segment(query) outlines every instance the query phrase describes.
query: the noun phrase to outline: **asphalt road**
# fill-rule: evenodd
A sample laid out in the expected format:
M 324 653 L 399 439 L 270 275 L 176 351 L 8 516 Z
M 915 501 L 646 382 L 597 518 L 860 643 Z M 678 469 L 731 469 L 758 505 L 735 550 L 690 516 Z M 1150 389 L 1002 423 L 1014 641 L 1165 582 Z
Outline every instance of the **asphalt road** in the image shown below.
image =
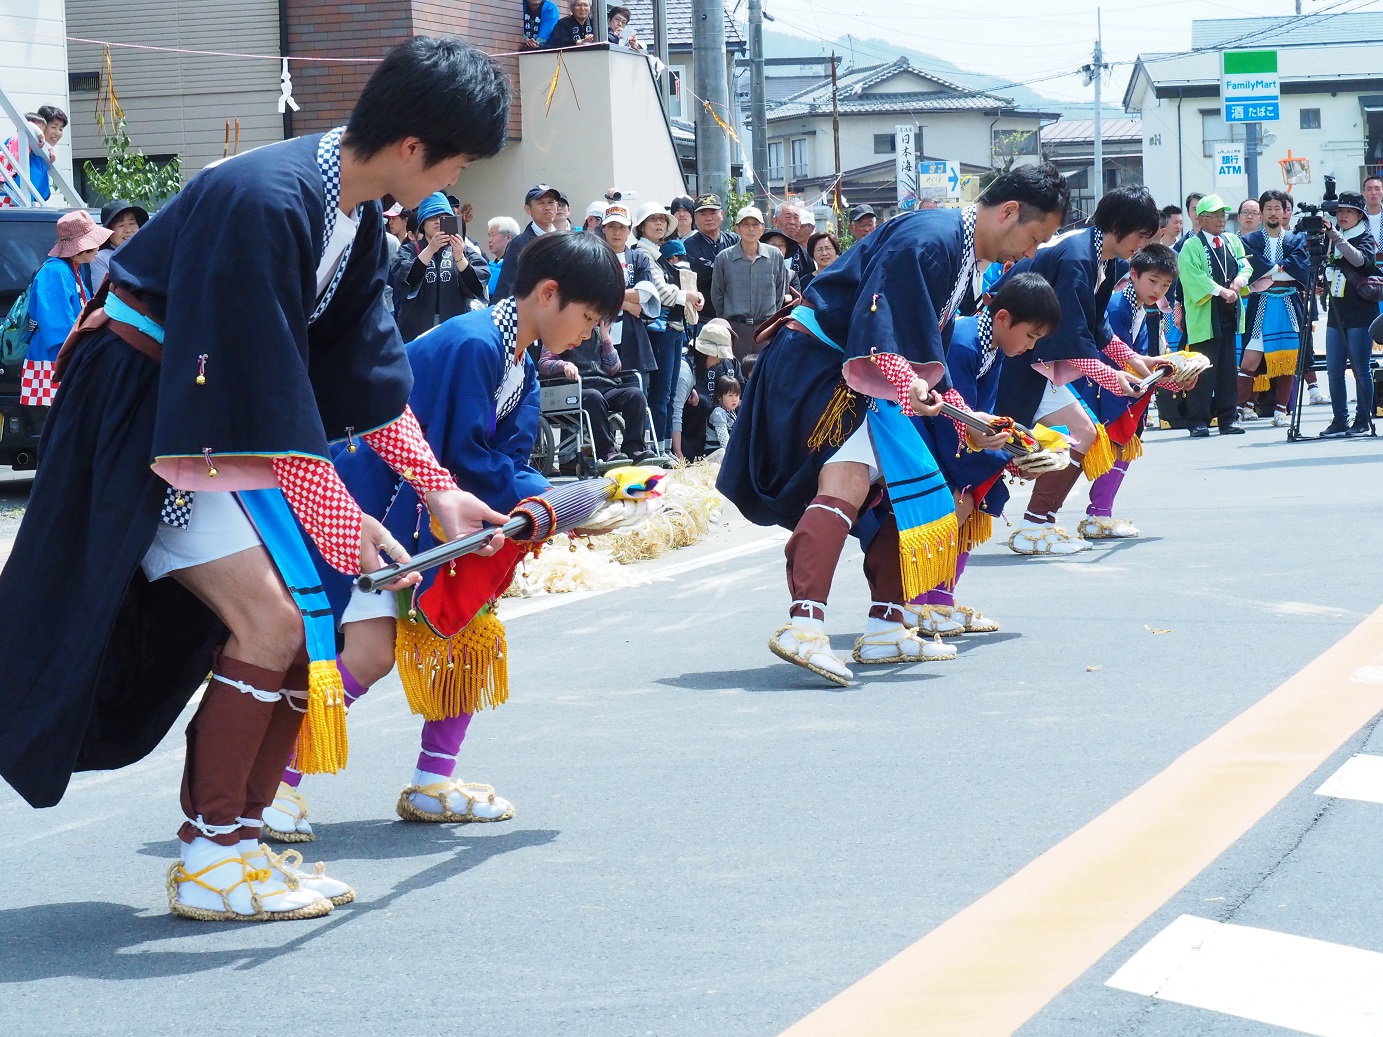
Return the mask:
M 162 874 L 175 853 L 181 728 L 143 763 L 119 773 L 80 775 L 61 806 L 37 812 L 0 789 L 6 879 L 0 887 L 0 1033 L 22 1035 L 416 1034 L 769 1037 L 778 1034 L 982 898 L 1155 777 L 1327 650 L 1379 606 L 1383 447 L 1379 440 L 1288 443 L 1261 421 L 1248 436 L 1191 441 L 1181 433 L 1151 433 L 1119 501 L 1145 535 L 1070 559 L 1020 559 L 996 539 L 973 556 L 960 597 L 1003 622 L 1001 634 L 963 640 L 957 662 L 870 670 L 843 693 L 772 657 L 764 646 L 786 608 L 780 533 L 733 526 L 701 546 L 651 564 L 675 573 L 650 585 L 579 600 L 510 606 L 512 702 L 474 722 L 458 773 L 493 784 L 519 807 L 513 822 L 469 828 L 405 825 L 392 807 L 413 766 L 418 727 L 392 677 L 352 712 L 352 765 L 343 775 L 304 782 L 321 838 L 307 849 L 357 886 L 360 900 L 323 920 L 262 926 L 200 925 L 168 916 Z M 1383 752 L 1370 723 L 1206 869 L 1120 941 L 1021 1028 L 1027 1037 L 1284 1033 L 1267 1023 L 1106 986 L 1108 979 L 1183 914 L 1383 953 L 1383 909 L 1377 897 L 1383 806 L 1313 794 L 1353 752 Z M 853 545 L 837 576 L 829 624 L 836 649 L 847 653 L 862 624 L 867 596 Z M 1072 528 L 1085 501 L 1081 484 L 1064 514 Z M 934 1032 L 920 1018 L 880 1033 Z M 1323 427 L 1328 408 L 1309 409 L 1307 430 Z

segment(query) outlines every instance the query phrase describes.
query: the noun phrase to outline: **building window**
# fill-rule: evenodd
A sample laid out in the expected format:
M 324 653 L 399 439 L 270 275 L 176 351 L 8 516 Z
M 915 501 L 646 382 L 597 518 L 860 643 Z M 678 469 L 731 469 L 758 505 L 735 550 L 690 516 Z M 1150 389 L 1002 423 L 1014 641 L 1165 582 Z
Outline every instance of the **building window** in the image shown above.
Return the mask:
M 1219 109 L 1201 110 L 1203 141 L 1203 155 L 1207 158 L 1212 158 L 1218 145 L 1226 143 L 1243 142 L 1245 138 L 1245 123 L 1226 123 L 1223 118 L 1223 112 Z
M 896 153 L 896 134 L 873 134 L 873 140 L 874 144 L 873 149 L 875 155 L 893 154 Z
M 997 128 L 992 131 L 992 145 L 994 162 L 999 163 L 1021 156 L 1036 156 L 1039 152 L 1039 135 L 1035 129 L 1009 128 Z
M 1321 129 L 1321 110 L 1318 108 L 1304 108 L 1300 110 L 1300 128 L 1304 130 L 1309 129 Z
M 668 72 L 668 113 L 671 118 L 683 118 L 682 81 L 682 74 L 679 68 L 671 68 Z
M 791 141 L 791 178 L 796 179 L 806 178 L 809 174 L 807 155 L 807 138 L 796 138 Z
M 69 72 L 69 93 L 94 93 L 100 90 L 100 72 Z
M 768 179 L 770 183 L 781 183 L 784 179 L 784 141 L 770 141 L 768 145 Z

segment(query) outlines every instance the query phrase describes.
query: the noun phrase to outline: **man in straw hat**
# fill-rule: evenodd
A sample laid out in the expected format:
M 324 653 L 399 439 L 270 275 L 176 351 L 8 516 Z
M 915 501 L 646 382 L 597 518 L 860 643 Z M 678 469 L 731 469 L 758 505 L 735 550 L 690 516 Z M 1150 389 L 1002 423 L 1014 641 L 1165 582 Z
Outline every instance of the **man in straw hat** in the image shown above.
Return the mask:
M 0 616 L 11 636 L 0 646 L 0 773 L 34 807 L 57 803 L 75 770 L 124 767 L 152 751 L 211 672 L 188 732 L 182 794 L 181 860 L 170 867 L 166 886 L 173 913 L 198 920 L 274 920 L 319 917 L 355 895 L 347 885 L 269 857 L 259 841 L 263 813 L 290 758 L 309 771 L 335 771 L 345 763 L 344 698 L 330 614 L 302 528 L 327 564 L 350 575 L 408 555 L 379 522 L 363 515 L 332 467 L 330 441 L 359 436 L 411 485 L 448 536 L 506 519 L 458 487 L 433 456 L 407 403 L 412 379 L 402 341 L 382 301 L 384 254 L 380 197 L 388 193 L 410 205 L 453 182 L 469 160 L 497 153 L 504 141 L 509 95 L 502 72 L 485 54 L 456 41 L 419 38 L 395 48 L 374 70 L 346 127 L 257 149 L 202 171 L 111 260 L 110 276 L 59 355 L 63 383 L 49 419 L 28 512 L 0 581 Z
M 909 416 L 940 413 L 941 396 L 949 388 L 943 363 L 943 335 L 973 285 L 977 262 L 1009 262 L 1031 254 L 1060 227 L 1069 205 L 1069 189 L 1054 165 L 1041 163 L 999 175 L 973 207 L 908 213 L 891 220 L 813 280 L 800 307 L 766 325 L 758 337 L 764 346 L 748 384 L 719 478 L 719 487 L 752 522 L 792 529 L 786 550 L 791 601 L 788 619 L 768 643 L 773 653 L 843 686 L 853 675 L 831 651 L 825 628 L 826 603 L 841 550 L 867 502 L 880 498 L 864 564 L 873 602 L 853 658 L 867 664 L 954 658 L 954 648 L 922 641 L 905 625 L 904 603 L 955 577 L 958 533 L 952 497 Z
M 92 291 L 88 273 L 83 267 L 94 259 L 100 246 L 111 236 L 111 231 L 96 225 L 85 209 L 63 214 L 57 222 L 58 240 L 35 276 L 30 294 L 28 344 L 21 373 L 20 403 L 25 407 L 50 407 L 57 387 L 54 375 L 54 367 L 58 352 L 90 297 Z

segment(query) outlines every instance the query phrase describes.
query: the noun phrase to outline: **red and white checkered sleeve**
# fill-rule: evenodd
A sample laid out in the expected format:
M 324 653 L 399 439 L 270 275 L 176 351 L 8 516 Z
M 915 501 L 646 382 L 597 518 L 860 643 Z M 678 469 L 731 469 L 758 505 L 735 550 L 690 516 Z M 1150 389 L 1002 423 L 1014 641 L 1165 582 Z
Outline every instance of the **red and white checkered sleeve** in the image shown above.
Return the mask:
M 324 460 L 298 456 L 282 456 L 273 458 L 274 470 L 285 498 L 328 564 L 346 575 L 358 575 L 360 571 L 359 553 L 363 514 L 332 464 Z
M 891 353 L 874 353 L 870 357 L 896 390 L 900 407 L 904 415 L 912 417 L 916 414 L 910 402 L 910 391 L 912 383 L 916 377 L 915 371 L 905 358 L 900 355 Z
M 1087 377 L 1102 387 L 1112 391 L 1122 393 L 1115 369 L 1100 361 L 1087 358 L 1078 358 L 1067 361 L 1075 366 Z
M 410 407 L 395 421 L 362 437 L 389 466 L 411 484 L 421 497 L 430 492 L 456 490 L 458 486 L 450 472 L 440 464 L 425 439 L 422 429 Z
M 942 399 L 949 404 L 968 413 L 974 412 L 957 389 L 951 388 L 942 394 Z M 967 425 L 955 418 L 951 418 L 961 443 L 969 444 L 967 436 L 968 432 Z
M 1111 341 L 1104 349 L 1105 354 L 1122 368 L 1128 369 L 1130 358 L 1138 357 L 1137 353 L 1123 341 L 1116 336 Z

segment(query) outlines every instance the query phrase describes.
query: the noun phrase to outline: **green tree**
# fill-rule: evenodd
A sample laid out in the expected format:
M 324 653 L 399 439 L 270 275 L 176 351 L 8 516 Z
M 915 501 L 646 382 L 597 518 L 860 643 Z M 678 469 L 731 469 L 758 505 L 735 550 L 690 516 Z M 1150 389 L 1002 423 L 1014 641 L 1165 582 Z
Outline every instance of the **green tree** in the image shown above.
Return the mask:
M 726 226 L 732 228 L 737 225 L 738 212 L 745 207 L 754 203 L 754 198 L 752 192 L 740 192 L 736 190 L 733 181 L 726 181 L 726 190 L 725 208 L 726 216 Z
M 104 199 L 122 199 L 152 210 L 178 192 L 183 184 L 177 156 L 162 166 L 148 158 L 130 142 L 123 117 L 117 115 L 112 129 L 107 133 L 104 115 L 98 115 L 97 121 L 102 130 L 102 141 L 108 156 L 103 168 L 88 160 L 84 167 L 89 185 Z

